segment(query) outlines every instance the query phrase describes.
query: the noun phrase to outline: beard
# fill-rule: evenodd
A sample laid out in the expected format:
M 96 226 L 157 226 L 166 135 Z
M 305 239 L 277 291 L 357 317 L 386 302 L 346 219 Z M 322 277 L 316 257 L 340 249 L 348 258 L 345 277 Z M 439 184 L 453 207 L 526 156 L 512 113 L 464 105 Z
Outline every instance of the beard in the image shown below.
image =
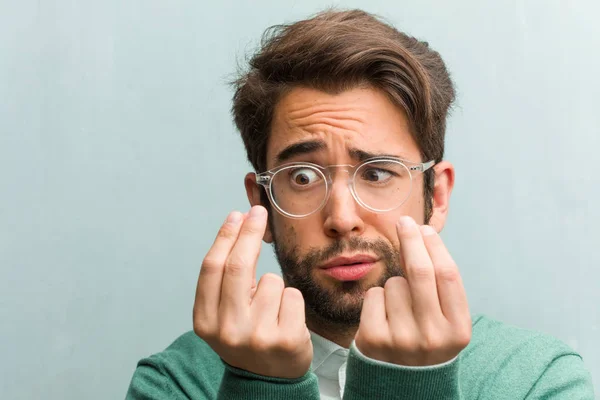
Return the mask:
M 307 317 L 320 325 L 326 325 L 330 328 L 342 329 L 358 326 L 365 294 L 368 289 L 378 286 L 383 287 L 386 281 L 391 277 L 404 275 L 400 265 L 400 251 L 381 239 L 371 241 L 356 237 L 338 240 L 323 248 L 311 248 L 304 256 L 300 255 L 296 246 L 292 244 L 287 244 L 280 240 L 273 240 L 274 250 L 281 268 L 283 278 L 286 286 L 297 288 L 302 293 L 305 303 Z M 359 280 L 334 282 L 332 287 L 327 287 L 315 280 L 312 274 L 313 270 L 330 259 L 347 251 L 363 251 L 377 256 L 384 265 L 384 271 L 375 283 L 366 283 Z

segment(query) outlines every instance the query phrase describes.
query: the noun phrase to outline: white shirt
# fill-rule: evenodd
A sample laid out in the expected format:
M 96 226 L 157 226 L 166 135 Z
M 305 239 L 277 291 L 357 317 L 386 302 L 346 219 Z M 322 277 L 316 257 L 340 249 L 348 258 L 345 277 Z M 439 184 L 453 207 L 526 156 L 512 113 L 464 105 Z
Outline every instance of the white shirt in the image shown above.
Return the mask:
M 346 368 L 349 349 L 342 347 L 311 331 L 311 339 L 313 346 L 313 352 L 312 369 L 318 379 L 319 390 L 321 399 L 326 400 L 342 400 L 346 377 Z M 420 367 L 414 367 L 395 365 L 392 366 L 402 369 L 424 369 L 440 367 L 453 362 L 458 356 L 444 363 L 430 366 Z M 367 359 L 356 347 L 353 342 L 351 346 L 355 349 L 360 357 Z M 373 361 L 388 366 L 393 364 L 380 361 L 374 360 Z

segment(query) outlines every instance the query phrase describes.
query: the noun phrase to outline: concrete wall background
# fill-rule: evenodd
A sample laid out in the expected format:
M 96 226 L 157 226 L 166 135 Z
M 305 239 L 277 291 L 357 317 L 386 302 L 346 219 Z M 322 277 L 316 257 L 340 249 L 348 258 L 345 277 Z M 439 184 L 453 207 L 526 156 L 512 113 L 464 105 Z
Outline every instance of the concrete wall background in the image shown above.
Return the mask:
M 579 351 L 592 372 L 596 388 L 600 387 L 600 305 L 598 239 L 600 184 L 596 154 L 600 144 L 598 102 L 600 95 L 600 26 L 594 22 L 600 10 L 599 1 L 442 1 L 392 2 L 375 0 L 329 2 L 229 1 L 19 1 L 0 0 L 0 372 L 0 392 L 5 399 L 94 399 L 123 397 L 138 359 L 163 349 L 177 336 L 191 328 L 191 312 L 199 265 L 223 219 L 231 209 L 247 209 L 242 176 L 250 169 L 229 115 L 231 91 L 226 84 L 237 63 L 253 49 L 265 27 L 305 17 L 329 5 L 363 8 L 384 16 L 399 28 L 430 42 L 443 56 L 456 82 L 459 98 L 448 128 L 447 158 L 456 165 L 457 182 L 444 239 L 463 272 L 472 311 L 557 336 Z M 279 270 L 269 247 L 264 246 L 258 273 Z

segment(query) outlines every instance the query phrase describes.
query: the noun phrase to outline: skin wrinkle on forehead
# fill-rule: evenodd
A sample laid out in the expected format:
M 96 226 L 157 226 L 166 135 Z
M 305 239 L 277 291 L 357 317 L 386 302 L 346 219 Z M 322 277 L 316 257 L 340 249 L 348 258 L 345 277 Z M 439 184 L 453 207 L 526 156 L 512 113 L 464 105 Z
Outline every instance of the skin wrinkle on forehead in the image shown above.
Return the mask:
M 278 139 L 276 147 L 272 142 L 268 154 L 268 169 L 277 165 L 275 147 L 280 150 L 292 144 L 304 141 L 317 140 L 325 143 L 325 148 L 317 150 L 312 154 L 306 156 L 313 159 L 327 157 L 330 164 L 335 164 L 340 162 L 328 159 L 334 154 L 337 158 L 351 158 L 350 149 L 359 149 L 372 153 L 390 154 L 390 148 L 384 136 L 376 133 L 384 129 L 389 135 L 402 136 L 402 131 L 411 131 L 406 120 L 399 120 L 396 113 L 400 111 L 405 117 L 403 110 L 399 109 L 385 98 L 383 102 L 378 101 L 365 103 L 364 99 L 372 96 L 372 89 L 364 89 L 358 88 L 353 91 L 353 96 L 339 103 L 339 95 L 329 95 L 319 91 L 309 90 L 318 94 L 308 100 L 294 96 L 285 96 L 277 106 L 275 116 L 272 127 L 279 131 Z M 386 119 L 396 121 L 390 128 L 373 126 L 371 114 L 379 114 Z M 395 152 L 404 153 L 405 148 L 397 148 Z M 399 153 L 398 157 L 408 159 Z M 296 161 L 308 161 L 303 158 Z M 345 161 L 340 163 L 349 163 Z
M 303 107 L 295 110 L 291 109 L 288 113 L 285 119 L 286 126 L 291 130 L 297 128 L 307 128 L 316 125 L 323 124 L 344 130 L 359 130 L 357 128 L 366 123 L 362 115 L 365 112 L 359 108 L 340 107 L 334 104 L 320 104 L 316 106 Z
M 364 112 L 359 108 L 340 107 L 335 104 L 322 104 L 316 107 L 311 106 L 289 111 L 286 116 L 282 117 L 287 128 L 288 136 L 290 140 L 295 136 L 299 136 L 305 140 L 309 138 L 313 140 L 317 139 L 333 145 L 334 141 L 337 146 L 326 146 L 329 151 L 336 147 L 336 150 L 342 150 L 356 140 L 356 136 L 364 136 L 366 122 L 360 115 Z

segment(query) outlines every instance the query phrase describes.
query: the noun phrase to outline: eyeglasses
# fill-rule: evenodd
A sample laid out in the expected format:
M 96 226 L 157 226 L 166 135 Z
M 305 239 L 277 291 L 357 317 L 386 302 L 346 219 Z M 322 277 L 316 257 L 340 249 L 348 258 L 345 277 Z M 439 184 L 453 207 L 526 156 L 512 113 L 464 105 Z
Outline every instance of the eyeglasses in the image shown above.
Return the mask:
M 306 217 L 320 210 L 327 202 L 330 196 L 333 183 L 332 175 L 334 170 L 341 168 L 348 173 L 348 187 L 355 201 L 365 209 L 378 213 L 388 212 L 397 208 L 404 203 L 411 193 L 413 177 L 428 170 L 436 164 L 434 160 L 424 163 L 415 163 L 397 158 L 389 157 L 378 157 L 368 159 L 356 165 L 332 165 L 325 167 L 316 164 L 303 162 L 284 164 L 268 171 L 256 174 L 256 183 L 265 187 L 269 200 L 279 213 L 291 218 L 301 218 Z

